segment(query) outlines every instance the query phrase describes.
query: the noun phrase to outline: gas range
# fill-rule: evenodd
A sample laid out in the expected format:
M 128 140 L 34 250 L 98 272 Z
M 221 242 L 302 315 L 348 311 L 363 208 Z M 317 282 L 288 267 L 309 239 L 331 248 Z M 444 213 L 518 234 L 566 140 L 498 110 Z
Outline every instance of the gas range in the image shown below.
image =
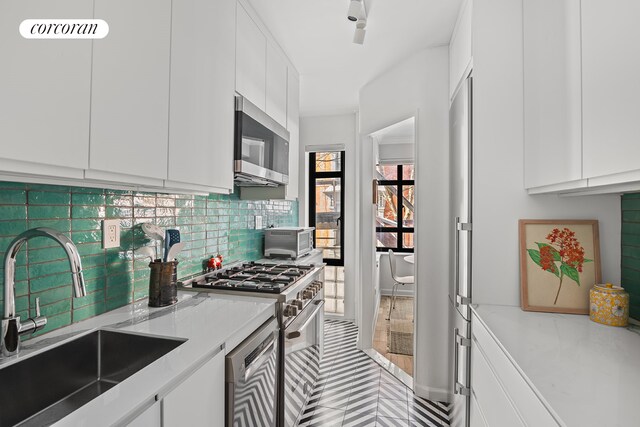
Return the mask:
M 231 290 L 258 293 L 280 294 L 302 279 L 313 270 L 315 266 L 305 265 L 281 264 L 271 264 L 256 262 L 248 262 L 233 266 L 196 277 L 189 282 L 190 286 L 195 289 L 208 289 Z
M 324 264 L 310 265 L 269 262 L 241 262 L 233 264 L 223 269 L 183 279 L 179 284 L 184 290 L 266 298 L 272 298 L 275 302 L 275 312 L 279 327 L 278 350 L 278 427 L 286 427 L 294 425 L 312 389 L 319 374 L 319 363 L 323 353 L 324 299 Z

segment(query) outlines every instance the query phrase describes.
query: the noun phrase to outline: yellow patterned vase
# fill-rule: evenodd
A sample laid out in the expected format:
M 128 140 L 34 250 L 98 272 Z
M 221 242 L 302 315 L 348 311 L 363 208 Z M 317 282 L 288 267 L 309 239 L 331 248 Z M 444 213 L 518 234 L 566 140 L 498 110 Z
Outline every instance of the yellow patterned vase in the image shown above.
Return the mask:
M 622 288 L 608 283 L 604 285 L 596 284 L 590 291 L 590 319 L 595 322 L 611 326 L 627 326 L 629 315 L 629 294 Z

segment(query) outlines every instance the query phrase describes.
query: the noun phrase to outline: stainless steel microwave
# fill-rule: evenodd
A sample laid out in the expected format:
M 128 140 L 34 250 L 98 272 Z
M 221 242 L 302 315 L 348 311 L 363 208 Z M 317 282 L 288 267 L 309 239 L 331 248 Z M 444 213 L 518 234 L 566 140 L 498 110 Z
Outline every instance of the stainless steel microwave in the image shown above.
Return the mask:
M 235 136 L 234 159 L 235 183 L 239 186 L 275 186 L 284 185 L 289 182 L 289 132 L 282 126 L 264 112 L 241 96 L 235 96 Z
M 265 257 L 270 258 L 285 258 L 296 259 L 307 254 L 313 250 L 313 227 L 281 227 L 277 228 L 272 228 L 265 230 Z

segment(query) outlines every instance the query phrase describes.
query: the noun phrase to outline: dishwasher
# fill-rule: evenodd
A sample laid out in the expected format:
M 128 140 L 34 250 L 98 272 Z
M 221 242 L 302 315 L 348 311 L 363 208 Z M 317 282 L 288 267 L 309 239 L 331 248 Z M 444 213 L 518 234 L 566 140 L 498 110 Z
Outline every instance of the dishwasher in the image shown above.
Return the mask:
M 271 318 L 227 355 L 225 360 L 226 396 L 226 427 L 270 427 L 276 424 L 278 404 L 278 340 L 279 332 L 278 323 L 275 318 Z

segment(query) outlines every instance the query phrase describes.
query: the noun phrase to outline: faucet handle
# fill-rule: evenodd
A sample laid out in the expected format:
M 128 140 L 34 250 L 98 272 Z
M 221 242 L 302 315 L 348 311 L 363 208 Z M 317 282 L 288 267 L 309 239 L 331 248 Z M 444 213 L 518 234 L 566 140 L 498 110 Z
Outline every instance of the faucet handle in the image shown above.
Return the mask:
M 35 301 L 36 305 L 36 317 L 40 317 L 41 316 L 40 303 L 40 297 L 37 297 Z

